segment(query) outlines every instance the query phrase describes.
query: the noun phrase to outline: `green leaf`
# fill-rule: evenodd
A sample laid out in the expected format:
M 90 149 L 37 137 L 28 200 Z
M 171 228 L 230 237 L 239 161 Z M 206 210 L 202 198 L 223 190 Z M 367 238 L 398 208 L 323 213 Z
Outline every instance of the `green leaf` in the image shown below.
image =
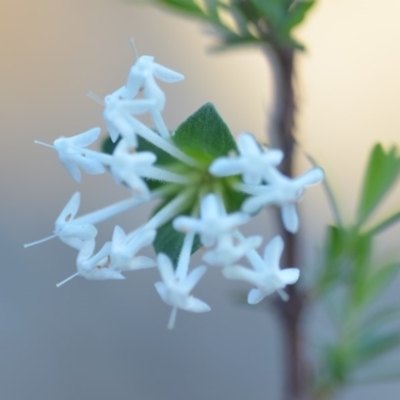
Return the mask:
M 188 14 L 192 16 L 204 18 L 206 16 L 203 11 L 196 3 L 194 0 L 153 0 L 153 2 L 166 6 L 170 7 L 178 11 L 180 11 Z
M 307 14 L 315 4 L 317 2 L 314 0 L 305 0 L 301 1 L 295 1 L 289 9 L 289 13 L 285 21 L 285 27 L 288 32 L 292 30 L 296 26 L 303 22 Z
M 157 254 L 159 253 L 163 253 L 169 256 L 174 266 L 176 267 L 183 243 L 185 234 L 175 230 L 172 225 L 172 221 L 169 221 L 158 229 L 156 237 L 153 243 L 154 248 Z M 191 252 L 192 254 L 196 251 L 201 247 L 201 243 L 198 235 L 196 235 L 194 241 Z
M 368 317 L 365 321 L 363 325 L 364 330 L 376 329 L 380 327 L 386 323 L 390 323 L 394 321 L 399 321 L 400 311 L 400 306 L 393 306 L 380 309 Z
M 364 180 L 363 189 L 358 210 L 357 224 L 360 225 L 365 222 L 375 208 L 391 188 L 399 174 L 400 170 L 400 157 L 397 156 L 397 150 L 393 145 L 386 153 L 381 144 L 376 144 L 371 152 Z
M 198 110 L 179 126 L 173 138 L 174 143 L 183 151 L 202 163 L 207 166 L 217 157 L 228 155 L 232 151 L 237 151 L 236 143 L 229 129 L 218 113 L 215 108 L 211 103 L 207 103 Z
M 356 359 L 357 363 L 364 363 L 375 359 L 394 349 L 400 345 L 400 332 L 396 331 L 394 332 L 384 333 L 372 335 L 362 335 L 358 343 L 357 354 Z
M 288 5 L 287 7 L 286 1 L 280 0 L 250 0 L 253 4 L 262 17 L 268 20 L 276 26 L 280 25 L 285 18 L 287 14 L 288 10 Z
M 112 154 L 118 142 L 117 140 L 114 144 L 112 141 L 110 137 L 108 135 L 108 137 L 104 139 L 101 145 L 101 151 L 107 154 Z
M 400 263 L 391 263 L 377 269 L 377 270 L 370 273 L 362 286 L 362 290 L 359 294 L 359 302 L 365 303 L 370 302 L 380 295 L 393 282 L 400 269 Z

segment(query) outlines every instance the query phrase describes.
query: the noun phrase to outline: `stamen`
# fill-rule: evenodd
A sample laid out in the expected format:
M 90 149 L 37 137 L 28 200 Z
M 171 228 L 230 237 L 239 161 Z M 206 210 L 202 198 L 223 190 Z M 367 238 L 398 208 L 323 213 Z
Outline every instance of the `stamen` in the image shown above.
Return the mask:
M 167 327 L 167 328 L 171 330 L 174 329 L 175 324 L 176 320 L 177 313 L 177 309 L 178 308 L 174 307 L 171 312 L 171 313 Z
M 36 144 L 39 144 L 45 146 L 45 147 L 54 148 L 52 149 L 56 148 L 54 146 L 44 142 L 36 140 L 34 140 L 35 145 Z
M 91 91 L 88 91 L 86 94 L 87 96 L 96 102 L 103 106 L 105 106 L 105 103 L 103 99 L 102 98 Z
M 27 248 L 35 245 L 38 244 L 45 242 L 54 238 L 58 236 L 55 234 L 52 235 L 43 239 L 41 239 L 37 241 L 26 244 L 24 244 L 24 248 Z
M 139 58 L 136 46 L 135 45 L 134 39 L 131 37 L 129 40 L 131 45 L 136 59 L 138 59 Z
M 72 275 L 64 280 L 56 284 L 56 286 L 57 288 L 61 286 L 70 280 L 74 278 L 79 275 L 79 272 L 76 272 L 76 273 Z

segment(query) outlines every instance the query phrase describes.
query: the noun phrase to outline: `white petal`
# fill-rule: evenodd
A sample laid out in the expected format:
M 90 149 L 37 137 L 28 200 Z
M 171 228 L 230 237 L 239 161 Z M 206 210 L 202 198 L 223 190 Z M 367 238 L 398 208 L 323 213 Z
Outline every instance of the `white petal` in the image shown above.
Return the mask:
M 251 284 L 255 286 L 260 286 L 263 282 L 261 281 L 262 275 L 253 270 L 246 268 L 238 266 L 233 266 L 231 267 L 227 267 L 222 270 L 223 275 L 228 279 L 242 280 Z
M 171 261 L 168 256 L 162 253 L 159 253 L 157 257 L 157 265 L 161 276 L 163 280 L 167 285 L 172 285 L 175 281 L 175 276 L 173 266 Z
M 146 256 L 137 256 L 130 260 L 127 264 L 125 268 L 122 269 L 127 270 L 131 270 L 129 271 L 135 270 L 151 268 L 156 266 L 156 262 L 151 258 Z
M 163 301 L 167 303 L 166 298 L 166 287 L 164 283 L 162 282 L 156 282 L 154 285 L 159 295 Z
M 292 233 L 296 233 L 298 231 L 299 225 L 299 220 L 296 208 L 297 207 L 293 204 L 284 204 L 281 208 L 281 213 L 283 224 L 286 230 Z
M 143 93 L 146 99 L 150 99 L 155 101 L 155 107 L 160 111 L 162 111 L 164 107 L 165 103 L 165 96 L 163 92 L 159 87 L 152 76 L 148 76 L 146 79 L 144 87 Z
M 80 183 L 81 179 L 81 174 L 79 169 L 77 165 L 76 164 L 71 162 L 69 158 L 68 159 L 63 155 L 59 154 L 59 159 L 61 163 L 73 179 L 78 183 Z
M 252 156 L 256 155 L 256 156 L 262 152 L 262 150 L 255 139 L 253 135 L 245 132 L 245 133 L 240 134 L 238 138 L 238 147 L 241 153 L 247 155 Z
M 217 159 L 210 165 L 209 170 L 210 173 L 215 176 L 228 176 L 241 174 L 243 171 L 243 164 L 240 159 L 231 157 L 222 157 Z
M 300 270 L 296 268 L 288 268 L 280 271 L 279 274 L 280 279 L 286 284 L 293 284 L 297 282 L 299 278 L 300 272 Z
M 311 169 L 302 175 L 296 178 L 296 180 L 302 187 L 317 184 L 321 182 L 323 180 L 324 176 L 324 171 L 320 168 L 316 167 Z
M 126 278 L 119 272 L 115 270 L 108 268 L 96 268 L 89 271 L 84 271 L 80 272 L 80 275 L 89 280 L 106 280 L 110 279 L 117 280 L 122 280 Z
M 56 232 L 57 232 L 67 223 L 75 217 L 79 209 L 80 203 L 80 193 L 76 192 L 71 198 L 63 209 L 60 214 L 56 220 L 55 224 Z
M 181 74 L 163 66 L 157 63 L 153 63 L 153 72 L 156 77 L 161 80 L 168 83 L 172 83 L 180 81 L 184 79 L 184 76 Z
M 249 291 L 248 298 L 247 300 L 249 304 L 256 304 L 263 300 L 265 298 L 265 294 L 260 290 L 255 288 Z
M 210 311 L 211 309 L 209 305 L 201 300 L 197 298 L 190 296 L 187 301 L 186 308 L 185 306 L 184 310 L 196 313 L 201 313 Z
M 282 240 L 281 236 L 275 236 L 274 238 L 270 240 L 270 241 L 265 248 L 263 257 L 265 265 L 266 265 L 265 269 L 268 269 L 267 265 L 271 265 L 273 269 L 279 269 L 279 264 L 280 258 L 282 254 L 284 246 L 283 240 Z
M 192 270 L 189 274 L 184 281 L 184 286 L 187 291 L 187 292 L 191 292 L 195 286 L 199 281 L 202 277 L 206 271 L 207 268 L 205 266 L 201 266 Z
M 72 137 L 67 139 L 75 146 L 80 147 L 86 147 L 88 146 L 97 140 L 101 132 L 101 128 L 97 127 L 95 127 L 85 132 Z
M 145 77 L 145 73 L 139 69 L 135 64 L 131 69 L 130 71 L 127 79 L 126 90 L 127 97 L 131 98 L 135 97 L 138 93 L 140 89 L 143 84 Z

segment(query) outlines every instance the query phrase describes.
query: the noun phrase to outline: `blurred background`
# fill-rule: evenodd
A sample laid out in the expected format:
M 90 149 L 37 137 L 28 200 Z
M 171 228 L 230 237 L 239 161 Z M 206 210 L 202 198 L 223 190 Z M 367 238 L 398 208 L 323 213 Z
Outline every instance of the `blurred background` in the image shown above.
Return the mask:
M 164 118 L 171 130 L 208 100 L 214 103 L 234 134 L 247 130 L 264 139 L 272 93 L 271 74 L 265 59 L 257 49 L 244 49 L 212 55 L 206 51 L 213 39 L 204 34 L 205 27 L 161 10 L 117 0 L 0 0 L 0 102 L 2 149 L 0 160 L 1 205 L 0 222 L 0 397 L 5 400 L 28 399 L 84 400 L 243 399 L 248 398 L 278 400 L 282 383 L 282 353 L 281 333 L 275 317 L 266 304 L 253 308 L 237 304 L 237 292 L 249 289 L 243 284 L 224 281 L 218 271 L 209 271 L 198 286 L 197 295 L 212 306 L 212 313 L 200 315 L 179 312 L 176 329 L 170 333 L 166 328 L 170 310 L 158 297 L 152 284 L 159 278 L 156 270 L 133 273 L 124 282 L 93 282 L 77 278 L 57 290 L 55 284 L 75 272 L 75 251 L 55 240 L 27 249 L 22 245 L 51 234 L 55 219 L 75 190 L 82 193 L 81 214 L 130 196 L 126 190 L 115 185 L 109 176 L 83 176 L 81 185 L 75 184 L 60 164 L 54 152 L 33 143 L 34 139 L 51 142 L 60 136 L 72 136 L 95 126 L 102 126 L 102 108 L 84 94 L 90 90 L 102 97 L 123 85 L 130 67 L 135 59 L 128 39 L 133 36 L 139 53 L 153 55 L 158 62 L 184 74 L 187 80 L 173 85 L 164 85 L 167 101 Z M 379 4 L 374 0 L 321 0 L 298 35 L 309 48 L 298 60 L 299 103 L 298 137 L 302 146 L 325 170 L 349 221 L 354 209 L 369 148 L 378 140 L 387 145 L 400 142 L 399 95 L 400 90 L 399 1 L 387 0 Z M 304 241 L 304 260 L 311 267 L 316 264 L 326 225 L 332 219 L 322 191 L 311 189 L 302 204 L 302 230 Z M 338 399 L 396 399 L 400 383 L 351 387 L 339 394 Z M 99 243 L 108 240 L 116 223 L 129 230 L 145 220 L 148 209 L 125 214 L 99 226 Z M 399 229 L 392 229 L 380 241 L 377 253 L 400 257 L 398 247 Z M 264 214 L 248 231 L 263 232 L 268 221 Z M 384 203 L 390 209 L 399 204 L 400 190 Z M 322 329 L 320 324 L 311 321 L 310 329 Z M 309 166 L 300 163 L 299 172 Z

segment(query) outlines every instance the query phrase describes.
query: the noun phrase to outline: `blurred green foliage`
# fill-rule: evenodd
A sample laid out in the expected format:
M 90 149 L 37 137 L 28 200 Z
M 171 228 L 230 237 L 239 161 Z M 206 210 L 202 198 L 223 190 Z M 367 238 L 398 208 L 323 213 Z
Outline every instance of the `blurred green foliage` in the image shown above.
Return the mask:
M 219 42 L 214 48 L 218 50 L 232 47 L 236 45 L 259 44 L 269 44 L 276 47 L 304 50 L 304 46 L 294 35 L 294 29 L 303 22 L 309 12 L 316 3 L 316 0 L 203 0 L 149 0 L 147 3 L 163 6 L 209 23 L 214 29 Z

